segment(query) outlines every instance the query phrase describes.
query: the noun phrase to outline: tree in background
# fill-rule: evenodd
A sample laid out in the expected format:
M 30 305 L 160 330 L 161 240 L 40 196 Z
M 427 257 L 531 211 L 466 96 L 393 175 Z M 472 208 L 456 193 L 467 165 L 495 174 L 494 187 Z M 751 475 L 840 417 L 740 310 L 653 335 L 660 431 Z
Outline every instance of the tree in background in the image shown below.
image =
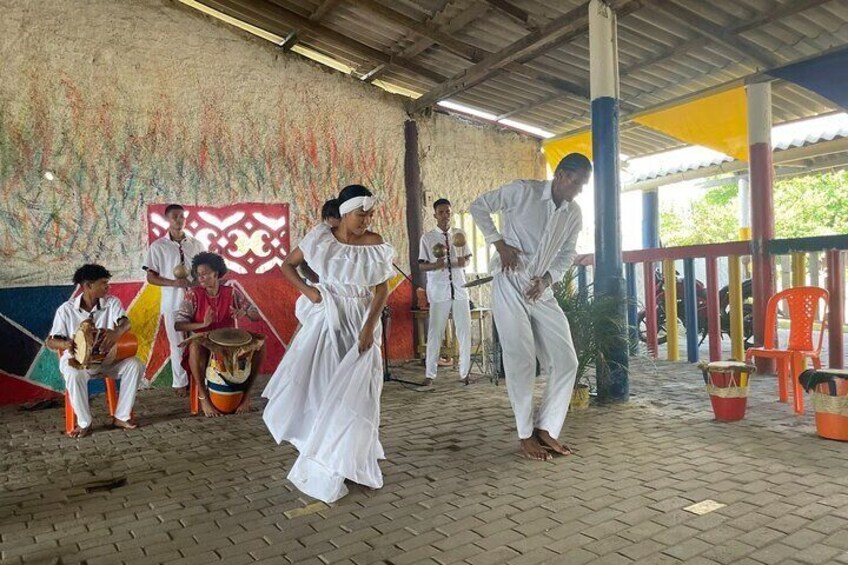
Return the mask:
M 776 181 L 774 195 L 775 217 L 775 232 L 777 238 L 789 238 L 848 233 L 848 170 Z M 692 202 L 688 211 L 682 214 L 678 211 L 662 210 L 660 220 L 661 239 L 664 246 L 694 245 L 738 240 L 738 221 L 739 211 L 737 183 L 733 183 L 709 189 L 700 200 Z

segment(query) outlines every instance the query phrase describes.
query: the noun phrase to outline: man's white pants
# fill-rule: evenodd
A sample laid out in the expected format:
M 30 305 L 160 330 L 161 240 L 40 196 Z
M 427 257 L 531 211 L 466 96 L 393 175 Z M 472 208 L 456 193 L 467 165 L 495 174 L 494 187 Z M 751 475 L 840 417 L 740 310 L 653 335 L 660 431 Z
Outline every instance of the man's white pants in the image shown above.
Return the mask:
M 183 348 L 178 346 L 184 340 L 183 332 L 179 332 L 174 328 L 177 312 L 175 311 L 162 314 L 170 347 L 170 352 L 171 366 L 173 378 L 172 383 L 172 388 L 185 388 L 189 383 L 187 372 L 182 366 Z
M 92 418 L 89 404 L 88 383 L 90 379 L 104 375 L 121 380 L 118 402 L 114 417 L 120 420 L 126 421 L 130 420 L 138 385 L 144 371 L 144 366 L 138 358 L 133 357 L 108 365 L 103 365 L 96 369 L 88 370 L 79 370 L 70 366 L 68 357 L 63 355 L 60 361 L 60 370 L 64 378 L 67 393 L 80 427 L 87 428 L 92 424 Z
M 531 438 L 534 428 L 547 431 L 554 439 L 559 436 L 568 410 L 575 381 L 578 363 L 570 332 L 568 321 L 549 288 L 536 303 L 528 301 L 523 295 L 530 284 L 528 275 L 522 272 L 496 274 L 493 283 L 493 313 L 501 345 L 508 393 L 515 417 L 519 439 Z M 540 406 L 534 418 L 533 399 L 537 357 L 548 377 Z
M 467 378 L 470 368 L 471 336 L 471 327 L 470 304 L 468 299 L 451 300 L 431 303 L 428 318 L 428 331 L 426 361 L 426 378 L 435 379 L 437 375 L 438 362 L 443 338 L 449 315 L 452 314 L 456 336 L 459 347 L 459 371 L 462 379 Z

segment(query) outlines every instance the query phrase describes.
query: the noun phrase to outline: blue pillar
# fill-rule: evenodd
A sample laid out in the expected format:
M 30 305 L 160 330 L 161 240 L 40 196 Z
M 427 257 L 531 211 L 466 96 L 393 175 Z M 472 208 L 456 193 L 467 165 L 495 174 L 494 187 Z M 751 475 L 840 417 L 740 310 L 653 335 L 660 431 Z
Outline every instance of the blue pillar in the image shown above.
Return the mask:
M 690 363 L 694 363 L 698 361 L 699 357 L 698 344 L 699 340 L 698 319 L 698 308 L 696 290 L 696 282 L 694 266 L 694 258 L 686 258 L 684 261 L 684 303 L 687 351 L 687 358 Z
M 577 268 L 577 272 L 578 294 L 581 300 L 582 301 L 586 301 L 588 297 L 588 286 L 587 267 L 584 265 L 579 265 Z
M 616 325 L 621 329 L 623 338 L 597 366 L 598 399 L 602 401 L 626 401 L 629 396 L 628 370 L 629 364 L 629 349 L 626 331 L 627 325 L 626 298 L 623 270 L 620 223 L 619 130 L 619 92 L 616 26 L 616 15 L 610 7 L 600 0 L 590 0 L 589 7 L 590 79 L 595 196 L 595 277 L 594 287 L 596 297 L 610 297 L 620 304 Z
M 627 314 L 630 343 L 630 347 L 629 351 L 630 355 L 634 355 L 638 354 L 639 337 L 638 318 L 638 312 L 636 290 L 636 266 L 633 262 L 625 264 L 626 280 L 627 302 Z
M 658 191 L 656 190 L 642 192 L 643 218 L 643 222 L 642 245 L 643 249 L 660 248 L 659 233 L 659 220 Z

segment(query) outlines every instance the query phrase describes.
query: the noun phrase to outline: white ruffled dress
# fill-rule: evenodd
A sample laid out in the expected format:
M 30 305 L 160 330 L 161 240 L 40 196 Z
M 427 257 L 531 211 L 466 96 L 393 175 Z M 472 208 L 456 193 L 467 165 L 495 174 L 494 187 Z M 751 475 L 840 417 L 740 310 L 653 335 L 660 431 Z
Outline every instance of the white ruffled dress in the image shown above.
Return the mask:
M 287 441 L 296 447 L 300 454 L 288 475 L 289 480 L 303 493 L 329 504 L 348 494 L 345 479 L 373 488 L 381 488 L 384 481 L 377 460 L 385 458 L 378 434 L 383 371 L 380 346 L 381 338 L 380 323 L 375 329 L 374 345 L 361 355 L 358 350 L 358 339 L 373 297 L 372 287 L 392 278 L 393 248 L 387 244 L 355 246 L 340 243 L 328 228 L 322 225 L 309 232 L 299 245 L 308 264 L 321 278 L 315 286 L 322 295 L 322 301 L 316 305 L 302 295 L 297 301 L 296 314 L 302 326 L 262 394 L 269 400 L 263 414 L 264 421 L 278 444 Z

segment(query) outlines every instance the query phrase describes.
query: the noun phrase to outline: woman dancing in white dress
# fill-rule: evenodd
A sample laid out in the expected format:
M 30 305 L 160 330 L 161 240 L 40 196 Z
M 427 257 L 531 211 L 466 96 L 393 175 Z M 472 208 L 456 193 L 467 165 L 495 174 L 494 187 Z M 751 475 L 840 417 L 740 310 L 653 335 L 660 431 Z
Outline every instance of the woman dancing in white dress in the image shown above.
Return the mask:
M 296 313 L 302 326 L 263 393 L 269 400 L 262 417 L 277 443 L 288 441 L 301 452 L 287 477 L 303 493 L 328 503 L 333 502 L 347 494 L 345 479 L 373 488 L 381 488 L 383 483 L 378 461 L 384 457 L 378 434 L 383 369 L 380 351 L 381 324 L 380 317 L 388 296 L 388 281 L 392 276 L 393 248 L 382 240 L 381 236 L 368 230 L 374 211 L 374 199 L 368 188 L 350 184 L 339 193 L 341 224 L 333 229 L 323 224 L 310 231 L 290 254 L 282 268 L 284 276 L 304 295 L 297 300 Z M 321 281 L 310 287 L 299 275 L 298 268 L 305 260 Z

